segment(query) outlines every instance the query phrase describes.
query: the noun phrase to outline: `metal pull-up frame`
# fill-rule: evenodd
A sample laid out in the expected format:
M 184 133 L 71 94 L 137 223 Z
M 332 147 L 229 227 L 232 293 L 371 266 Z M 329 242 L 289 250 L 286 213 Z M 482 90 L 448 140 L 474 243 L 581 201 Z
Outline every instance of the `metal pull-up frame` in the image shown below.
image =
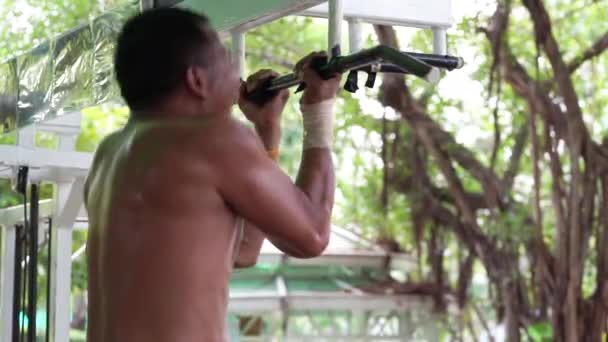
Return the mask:
M 344 88 L 350 92 L 355 92 L 358 88 L 356 79 L 351 72 L 366 71 L 369 76 L 365 86 L 374 87 L 375 73 L 382 72 L 411 74 L 431 82 L 437 81 L 440 75 L 439 68 L 449 70 L 461 68 L 465 62 L 459 57 L 407 52 L 403 52 L 386 45 L 381 45 L 368 49 L 345 56 L 339 56 L 339 47 L 335 47 L 332 52 L 332 59 L 321 58 L 313 61 L 312 65 L 322 78 L 330 79 L 333 75 L 351 71 Z M 271 80 L 247 96 L 252 100 L 261 104 L 273 97 L 278 91 L 297 85 L 301 91 L 305 86 L 295 74 L 291 73 Z
M 377 72 L 411 74 L 431 82 L 436 82 L 441 74 L 439 69 L 444 69 L 450 71 L 462 67 L 464 63 L 463 58 L 447 55 L 447 43 L 445 27 L 432 27 L 433 33 L 433 54 L 410 52 L 403 52 L 388 46 L 380 45 L 369 49 L 361 50 L 361 32 L 362 20 L 348 16 L 350 55 L 342 56 L 340 46 L 342 38 L 342 25 L 345 18 L 345 5 L 353 5 L 347 0 L 329 0 L 326 15 L 329 21 L 328 42 L 329 60 L 315 61 L 314 66 L 322 77 L 327 78 L 331 75 L 351 71 L 343 88 L 350 92 L 354 92 L 358 89 L 357 80 L 357 72 L 362 71 L 368 73 L 367 87 L 373 87 Z M 264 103 L 280 90 L 299 85 L 301 90 L 303 86 L 295 74 L 288 74 L 276 78 L 264 84 L 258 89 L 248 95 L 251 100 L 257 103 Z M 242 77 L 245 73 L 245 35 L 249 25 L 243 24 L 231 30 L 234 61 Z M 306 15 L 318 16 L 320 12 L 314 9 Z

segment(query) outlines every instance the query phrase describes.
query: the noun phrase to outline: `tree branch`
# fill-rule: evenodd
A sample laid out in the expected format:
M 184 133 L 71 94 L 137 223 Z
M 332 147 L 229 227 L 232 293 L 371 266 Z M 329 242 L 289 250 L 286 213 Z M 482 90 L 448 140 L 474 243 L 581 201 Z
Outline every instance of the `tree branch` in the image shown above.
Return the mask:
M 497 96 L 495 107 L 493 110 L 494 132 L 494 139 L 493 148 L 491 156 L 490 169 L 494 171 L 495 167 L 496 161 L 501 142 L 501 132 L 499 118 L 499 105 L 500 99 L 501 85 L 502 81 L 500 79 L 496 96 Z
M 490 342 L 495 342 L 494 336 L 493 335 L 491 329 L 490 329 L 484 314 L 482 314 L 478 306 L 473 302 L 471 302 L 472 307 L 480 322 L 486 332 L 486 335 L 489 341 Z
M 503 44 L 503 38 L 508 26 L 511 9 L 511 0 L 498 1 L 498 3 L 496 11 L 493 16 L 492 24 L 488 32 L 491 37 L 491 41 L 493 57 L 493 61 L 490 69 L 488 91 L 488 101 L 491 99 L 494 88 L 494 83 L 497 83 L 496 92 L 495 91 L 496 101 L 493 111 L 494 129 L 494 144 L 491 156 L 490 169 L 494 170 L 497 157 L 500 146 L 501 138 L 501 133 L 499 121 L 499 107 L 502 88 L 502 79 L 499 67 L 501 58 L 500 50 L 497 47 Z
M 468 297 L 467 293 L 472 279 L 473 273 L 473 264 L 475 260 L 473 254 L 469 253 L 463 262 L 459 266 L 459 271 L 456 291 L 457 295 L 457 303 L 460 309 L 463 309 L 467 303 L 467 299 Z
M 507 46 L 504 45 L 500 47 L 502 56 L 501 62 L 505 74 L 505 78 L 517 95 L 525 99 L 530 104 L 530 110 L 535 110 L 553 129 L 558 139 L 564 140 L 569 147 L 568 135 L 569 127 L 568 120 L 564 111 L 560 108 L 559 104 L 552 100 L 548 93 L 547 88 L 542 85 L 539 81 L 533 80 L 525 69 L 510 52 Z M 585 152 L 589 153 L 594 161 L 594 166 L 599 168 L 600 171 L 608 171 L 608 152 L 600 146 L 597 142 L 587 139 Z M 485 33 L 486 37 L 490 39 L 487 29 L 480 29 L 480 31 Z
M 515 142 L 507 170 L 505 172 L 503 179 L 503 183 L 505 187 L 505 192 L 510 193 L 514 183 L 514 180 L 519 171 L 520 164 L 527 141 L 528 137 L 528 123 L 526 122 L 519 128 L 515 134 Z
M 570 123 L 573 124 L 578 121 L 582 122 L 582 112 L 578 102 L 578 96 L 574 88 L 567 65 L 564 60 L 558 44 L 553 34 L 551 22 L 549 14 L 542 0 L 523 0 L 523 4 L 527 8 L 533 22 L 536 40 L 540 47 L 542 47 L 552 67 L 560 92 L 564 99 Z M 584 127 L 575 127 L 577 128 L 584 129 Z
M 581 65 L 587 61 L 596 57 L 603 53 L 608 47 L 608 30 L 598 39 L 586 50 L 580 55 L 571 60 L 567 65 L 569 72 L 572 73 L 576 71 Z
M 383 170 L 382 186 L 380 200 L 383 213 L 384 217 L 386 218 L 388 214 L 388 206 L 389 176 L 388 157 L 388 153 L 389 145 L 388 147 L 387 126 L 388 124 L 385 111 L 382 118 L 382 130 L 381 134 L 382 142 L 381 156 L 383 164 Z
M 597 283 L 592 302 L 593 308 L 593 318 L 589 328 L 593 335 L 590 341 L 600 341 L 602 333 L 606 330 L 606 318 L 608 314 L 608 249 L 603 246 L 608 246 L 608 211 L 601 209 L 600 216 L 600 224 L 598 228 L 596 237 L 597 245 L 602 247 L 598 248 L 597 267 L 597 274 L 596 278 Z M 608 173 L 602 176 L 601 181 L 601 192 L 602 194 L 600 203 L 602 208 L 608 207 Z
M 494 241 L 484 234 L 477 221 L 475 210 L 454 167 L 453 162 L 458 163 L 476 178 L 482 186 L 484 198 L 489 208 L 503 210 L 504 206 L 502 202 L 507 199 L 502 182 L 495 174 L 476 159 L 471 151 L 456 143 L 452 135 L 443 130 L 420 106 L 413 98 L 402 76 L 387 74 L 383 78 L 379 100 L 385 106 L 390 106 L 400 113 L 403 120 L 409 124 L 416 136 L 422 143 L 426 151 L 432 158 L 446 180 L 450 202 L 457 210 L 457 215 L 443 205 L 429 188 L 422 187 L 422 191 L 416 191 L 418 196 L 426 197 L 428 205 L 427 213 L 443 226 L 451 230 L 472 255 L 479 257 L 488 273 L 491 280 L 500 290 L 506 301 L 504 302 L 510 314 L 507 326 L 518 327 L 520 314 L 527 316 L 528 312 L 517 292 L 521 281 L 517 276 L 517 256 L 506 252 Z M 374 26 L 381 44 L 396 46 L 396 34 L 392 28 L 383 26 Z M 509 334 L 511 339 L 518 337 L 517 328 Z M 413 179 L 412 182 L 421 183 L 420 179 Z
M 444 130 L 426 113 L 420 107 L 413 97 L 404 81 L 403 76 L 390 74 L 385 74 L 383 78 L 380 100 L 383 105 L 393 107 L 413 127 L 415 132 L 425 131 L 430 140 L 434 141 L 439 149 L 448 153 L 450 157 L 474 177 L 483 187 L 486 200 L 489 208 L 503 208 L 503 202 L 506 197 L 501 180 L 489 169 L 476 159 L 472 152 L 456 142 L 453 136 Z M 387 45 L 396 46 L 396 35 L 390 27 L 376 25 L 375 28 L 381 43 Z
M 454 205 L 453 199 L 449 192 L 445 189 L 437 187 L 430 182 L 425 174 L 423 179 L 418 176 L 412 177 L 401 177 L 398 179 L 393 178 L 389 180 L 391 185 L 395 186 L 395 190 L 401 193 L 409 195 L 413 193 L 420 192 L 422 186 L 427 191 L 429 196 L 435 197 L 438 201 Z M 470 206 L 476 211 L 482 209 L 489 209 L 488 205 L 482 193 L 466 192 L 465 196 Z
M 581 235 L 583 228 L 581 203 L 583 199 L 583 176 L 581 172 L 580 159 L 585 155 L 583 150 L 589 137 L 588 132 L 584 123 L 578 97 L 571 78 L 569 70 L 564 60 L 558 44 L 553 34 L 550 17 L 542 0 L 523 0 L 523 4 L 527 8 L 534 25 L 535 36 L 537 44 L 542 47 L 552 67 L 555 79 L 566 108 L 566 117 L 568 121 L 568 140 L 570 167 L 570 176 L 568 200 L 568 233 L 565 237 L 568 241 L 568 248 L 566 252 L 567 263 L 560 265 L 562 269 L 559 283 L 567 285 L 567 295 L 564 303 L 556 303 L 555 310 L 563 310 L 563 326 L 556 321 L 556 327 L 561 325 L 563 328 L 562 332 L 557 332 L 556 340 L 576 341 L 581 337 L 578 329 L 579 313 L 579 306 L 575 296 L 579 293 L 580 284 L 577 273 L 582 266 L 581 253 L 582 244 Z

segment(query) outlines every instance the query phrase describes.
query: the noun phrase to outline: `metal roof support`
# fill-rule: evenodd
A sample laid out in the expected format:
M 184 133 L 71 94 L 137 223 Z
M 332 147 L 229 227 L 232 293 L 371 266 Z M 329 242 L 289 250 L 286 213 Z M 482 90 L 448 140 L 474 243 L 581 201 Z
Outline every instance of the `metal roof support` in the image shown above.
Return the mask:
M 231 32 L 232 42 L 232 55 L 233 61 L 238 71 L 240 77 L 244 78 L 246 74 L 246 51 L 245 36 L 246 32 L 237 29 Z
M 49 319 L 50 325 L 50 336 L 53 341 L 69 341 L 70 314 L 71 272 L 72 230 L 78 215 L 83 205 L 83 197 L 85 178 L 85 174 L 72 176 L 66 179 L 58 179 L 54 193 L 55 197 L 54 201 L 55 207 L 53 220 L 55 224 L 52 236 L 50 297 Z M 75 142 L 77 131 L 59 133 L 59 140 L 58 153 L 64 158 L 70 153 L 75 153 Z M 85 173 L 91 161 L 84 168 Z M 80 125 L 80 118 L 78 118 L 78 129 Z
M 142 11 L 154 8 L 155 7 L 160 7 L 158 6 L 154 6 L 156 5 L 154 0 L 140 0 L 140 8 Z
M 362 28 L 363 24 L 361 20 L 356 18 L 348 18 L 349 38 L 349 51 L 351 54 L 362 50 L 363 41 L 362 36 Z
M 63 182 L 58 184 L 55 191 L 56 201 L 56 215 L 52 222 L 56 222 L 52 236 L 51 284 L 51 290 L 50 313 L 49 311 L 51 335 L 53 341 L 69 341 L 70 312 L 71 272 L 72 228 L 77 215 L 83 202 L 84 178 L 80 177 L 71 182 Z
M 219 31 L 225 31 L 237 28 L 240 30 L 248 30 L 286 16 L 298 13 L 325 2 L 327 0 L 274 0 L 254 1 L 232 0 L 213 1 L 195 0 L 156 0 L 157 2 L 203 12 L 208 16 L 213 19 L 213 26 Z
M 344 18 L 343 5 L 342 0 L 329 0 L 329 21 L 328 44 L 328 52 L 332 58 L 333 57 L 333 53 L 332 49 L 337 46 L 341 44 L 342 30 L 342 23 Z
M 2 270 L 0 277 L 0 341 L 11 341 L 12 336 L 13 314 L 14 274 L 15 250 L 16 229 L 13 224 L 0 227 L 0 243 L 0 270 Z M 21 212 L 21 216 L 23 216 L 23 210 L 20 206 Z M 0 221 L 4 225 L 5 221 Z
M 285 280 L 282 275 L 278 274 L 275 279 L 275 284 L 277 291 L 279 299 L 280 312 L 282 325 L 281 327 L 283 334 L 287 334 L 289 315 L 289 304 L 287 300 L 288 296 L 288 292 Z
M 440 55 L 447 55 L 447 36 L 446 29 L 442 27 L 436 27 L 432 29 L 433 33 L 433 41 L 434 53 Z

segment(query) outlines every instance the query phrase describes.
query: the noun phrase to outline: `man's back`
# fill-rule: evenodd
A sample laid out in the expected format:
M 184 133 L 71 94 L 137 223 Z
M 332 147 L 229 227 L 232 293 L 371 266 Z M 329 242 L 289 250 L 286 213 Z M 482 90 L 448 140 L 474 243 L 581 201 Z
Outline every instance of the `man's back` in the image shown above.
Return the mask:
M 132 112 L 132 119 L 125 129 L 111 136 L 100 145 L 85 187 L 85 198 L 90 221 L 87 255 L 89 267 L 89 342 L 179 341 L 223 341 L 229 276 L 233 263 L 242 268 L 255 264 L 264 238 L 289 255 L 304 258 L 320 255 L 328 242 L 335 186 L 334 172 L 330 149 L 333 133 L 333 105 L 341 82 L 338 74 L 328 80 L 321 78 L 311 66 L 313 60 L 328 57 L 321 53 L 313 53 L 296 64 L 296 72 L 307 86 L 300 100 L 304 131 L 302 161 L 295 183 L 275 163 L 281 136 L 280 118 L 289 94 L 285 89 L 261 104 L 251 102 L 246 94 L 278 74 L 262 70 L 242 84 L 225 48 L 207 18 L 202 15 L 174 8 L 159 8 L 144 12 L 128 20 L 119 34 L 115 58 L 115 74 L 123 97 Z M 235 102 L 255 128 L 254 132 L 230 118 Z M 237 239 L 237 230 L 243 231 L 243 239 Z M 238 241 L 238 253 L 232 253 Z
M 99 147 L 87 184 L 87 206 L 90 222 L 88 249 L 90 309 L 89 342 L 106 341 L 218 341 L 224 339 L 224 321 L 227 296 L 226 286 L 232 266 L 232 253 L 236 234 L 235 217 L 209 179 L 214 177 L 212 169 L 205 159 L 200 137 L 210 137 L 217 124 L 188 119 L 158 122 L 129 123 L 125 129 L 108 137 Z M 208 143 L 214 143 L 211 137 Z

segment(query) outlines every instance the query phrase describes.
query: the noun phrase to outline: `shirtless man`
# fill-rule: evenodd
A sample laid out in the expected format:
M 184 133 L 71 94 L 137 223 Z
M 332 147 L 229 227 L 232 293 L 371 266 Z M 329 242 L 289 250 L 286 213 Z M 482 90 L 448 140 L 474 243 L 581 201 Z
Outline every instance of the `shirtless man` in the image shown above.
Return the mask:
M 85 188 L 85 200 L 90 222 L 87 255 L 89 274 L 88 342 L 157 342 L 224 341 L 229 277 L 233 267 L 254 266 L 264 237 L 288 255 L 303 258 L 313 257 L 322 253 L 328 243 L 335 185 L 331 153 L 333 102 L 339 87 L 339 77 L 324 81 L 308 67 L 311 55 L 298 63 L 297 72 L 308 86 L 300 101 L 305 131 L 302 160 L 296 184 L 273 162 L 280 141 L 280 117 L 289 93 L 283 91 L 264 106 L 256 106 L 239 95 L 275 73 L 259 72 L 242 86 L 226 51 L 205 17 L 178 9 L 159 9 L 143 13 L 128 21 L 119 37 L 115 60 L 116 75 L 123 96 L 131 111 L 130 120 L 124 128 L 106 138 L 99 146 Z M 231 108 L 238 98 L 238 105 L 255 127 L 255 133 L 231 117 Z

